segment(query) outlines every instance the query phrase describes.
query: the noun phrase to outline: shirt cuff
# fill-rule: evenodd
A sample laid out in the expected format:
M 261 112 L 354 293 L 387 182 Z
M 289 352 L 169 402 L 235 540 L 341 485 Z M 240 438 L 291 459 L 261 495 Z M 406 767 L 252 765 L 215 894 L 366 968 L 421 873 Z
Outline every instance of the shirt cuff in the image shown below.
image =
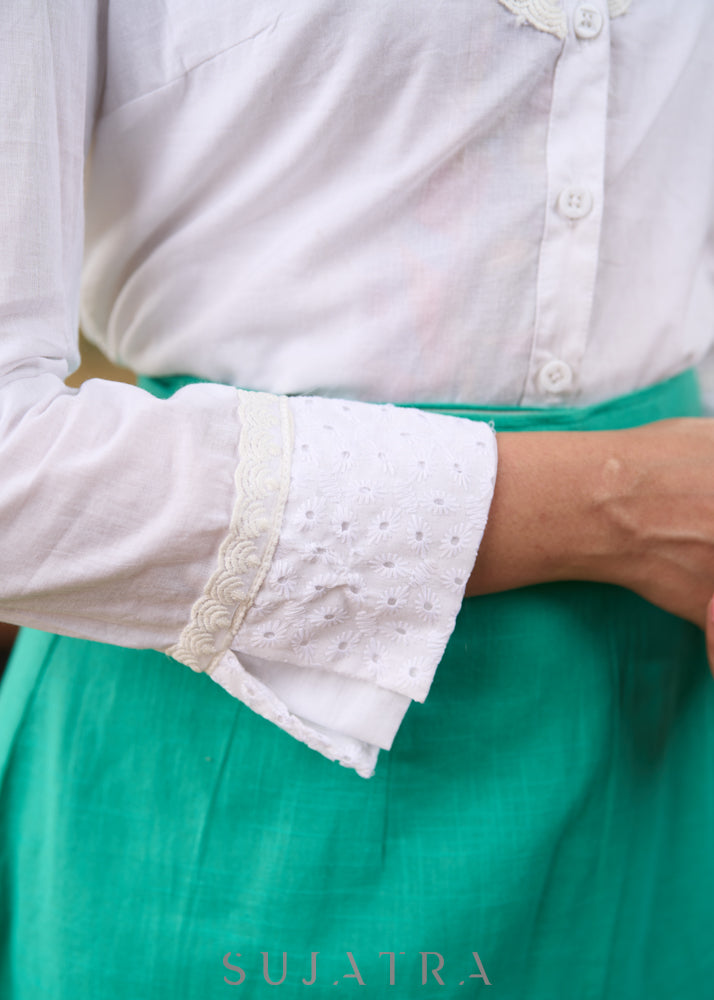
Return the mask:
M 200 653 L 193 664 L 255 710 L 323 754 L 368 776 L 373 772 L 379 748 L 389 748 L 411 700 L 424 701 L 453 628 L 484 529 L 495 482 L 496 451 L 494 434 L 488 425 L 407 408 L 312 397 L 288 399 L 290 433 L 275 415 L 264 441 L 281 439 L 292 455 L 287 488 L 276 473 L 280 464 L 277 453 L 266 463 L 273 471 L 253 479 L 268 493 L 253 506 L 262 513 L 262 530 L 253 517 L 252 555 L 236 601 L 236 588 L 224 594 L 222 605 L 215 586 L 192 645 Z M 268 449 L 251 450 L 265 464 Z M 239 537 L 245 514 L 234 517 Z M 242 494 L 242 506 L 251 501 L 250 488 Z M 241 454 L 251 454 L 241 437 Z M 287 492 L 281 511 L 280 490 Z
M 278 696 L 291 713 L 298 715 L 304 722 L 320 724 L 326 730 L 341 733 L 382 749 L 389 749 L 411 701 L 408 697 L 359 679 L 317 668 L 306 670 L 302 667 L 280 662 L 272 662 L 241 652 L 235 656 L 245 669 Z

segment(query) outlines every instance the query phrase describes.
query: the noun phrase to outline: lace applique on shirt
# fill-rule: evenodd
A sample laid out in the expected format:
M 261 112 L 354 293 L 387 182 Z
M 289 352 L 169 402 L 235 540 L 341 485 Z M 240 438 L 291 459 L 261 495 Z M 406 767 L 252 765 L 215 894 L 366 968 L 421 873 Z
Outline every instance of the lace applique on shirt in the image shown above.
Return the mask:
M 263 583 L 277 546 L 283 513 L 289 491 L 292 444 L 292 419 L 286 399 L 266 393 L 237 391 L 238 395 L 238 412 L 240 421 L 239 460 L 235 475 L 236 499 L 228 535 L 220 549 L 218 567 L 192 611 L 190 620 L 176 645 L 167 650 L 167 654 L 198 671 L 210 671 L 219 663 Z
M 565 39 L 567 32 L 567 19 L 565 10 L 560 0 L 499 0 L 499 3 L 517 16 L 519 25 L 527 23 L 540 30 L 552 34 L 560 39 Z M 608 10 L 611 18 L 625 14 L 632 0 L 608 0 Z
M 540 30 L 554 35 L 560 39 L 565 39 L 567 30 L 567 21 L 565 11 L 562 6 L 560 0 L 498 0 L 502 5 L 517 16 L 519 25 L 527 23 Z

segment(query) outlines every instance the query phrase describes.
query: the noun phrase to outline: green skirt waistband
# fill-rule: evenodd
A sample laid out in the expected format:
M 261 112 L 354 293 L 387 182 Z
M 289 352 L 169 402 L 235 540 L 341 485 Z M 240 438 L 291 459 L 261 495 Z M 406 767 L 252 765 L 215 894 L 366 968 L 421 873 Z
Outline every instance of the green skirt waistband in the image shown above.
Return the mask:
M 490 421 L 499 431 L 536 430 L 602 430 L 631 427 L 670 417 L 689 417 L 701 415 L 701 402 L 697 376 L 692 368 L 678 375 L 641 390 L 588 406 L 535 408 L 469 405 L 461 403 L 420 403 L 408 404 L 424 410 L 464 418 Z M 167 398 L 183 386 L 208 380 L 187 376 L 179 375 L 163 377 L 140 377 L 137 384 L 159 398 Z

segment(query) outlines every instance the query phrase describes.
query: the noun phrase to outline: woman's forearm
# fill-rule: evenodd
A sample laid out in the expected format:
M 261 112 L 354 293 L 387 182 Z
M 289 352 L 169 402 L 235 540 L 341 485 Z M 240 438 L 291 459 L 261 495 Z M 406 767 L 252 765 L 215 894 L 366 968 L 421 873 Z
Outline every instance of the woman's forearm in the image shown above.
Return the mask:
M 714 420 L 679 418 L 624 431 L 507 433 L 499 434 L 499 471 L 489 519 L 467 593 L 468 597 L 537 583 L 568 579 L 607 582 L 625 586 L 668 611 L 704 626 L 707 605 L 714 590 Z
M 467 588 L 467 597 L 555 580 L 591 578 L 596 566 L 610 552 L 612 531 L 603 509 L 602 496 L 614 450 L 613 432 L 527 432 L 498 434 L 498 474 L 488 522 L 474 570 Z

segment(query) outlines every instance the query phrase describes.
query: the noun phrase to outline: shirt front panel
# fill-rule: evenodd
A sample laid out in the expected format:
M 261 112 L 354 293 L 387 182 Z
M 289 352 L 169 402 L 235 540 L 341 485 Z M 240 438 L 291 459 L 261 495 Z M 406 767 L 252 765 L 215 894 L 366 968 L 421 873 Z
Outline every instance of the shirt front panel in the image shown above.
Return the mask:
M 711 116 L 711 71 L 702 56 L 714 40 L 703 1 L 676 12 L 668 0 L 634 6 L 612 21 L 605 3 L 563 5 L 565 37 L 540 29 L 494 0 L 451 0 L 440 5 L 383 3 L 369 7 L 315 1 L 287 13 L 276 4 L 212 2 L 209 19 L 175 0 L 154 10 L 113 13 L 103 114 L 97 126 L 88 195 L 88 232 L 83 304 L 84 326 L 116 358 L 148 373 L 187 371 L 249 387 L 370 399 L 468 401 L 500 404 L 586 402 L 631 389 L 674 373 L 705 354 L 713 335 L 704 314 L 712 293 L 702 274 L 712 259 L 702 220 L 711 219 L 712 155 L 706 143 L 686 168 L 672 153 L 683 131 L 700 135 Z M 652 196 L 665 182 L 680 190 L 675 211 L 652 212 Z M 692 268 L 672 271 L 665 261 L 683 253 L 699 277 L 691 287 Z M 668 15 L 677 28 L 661 32 Z

